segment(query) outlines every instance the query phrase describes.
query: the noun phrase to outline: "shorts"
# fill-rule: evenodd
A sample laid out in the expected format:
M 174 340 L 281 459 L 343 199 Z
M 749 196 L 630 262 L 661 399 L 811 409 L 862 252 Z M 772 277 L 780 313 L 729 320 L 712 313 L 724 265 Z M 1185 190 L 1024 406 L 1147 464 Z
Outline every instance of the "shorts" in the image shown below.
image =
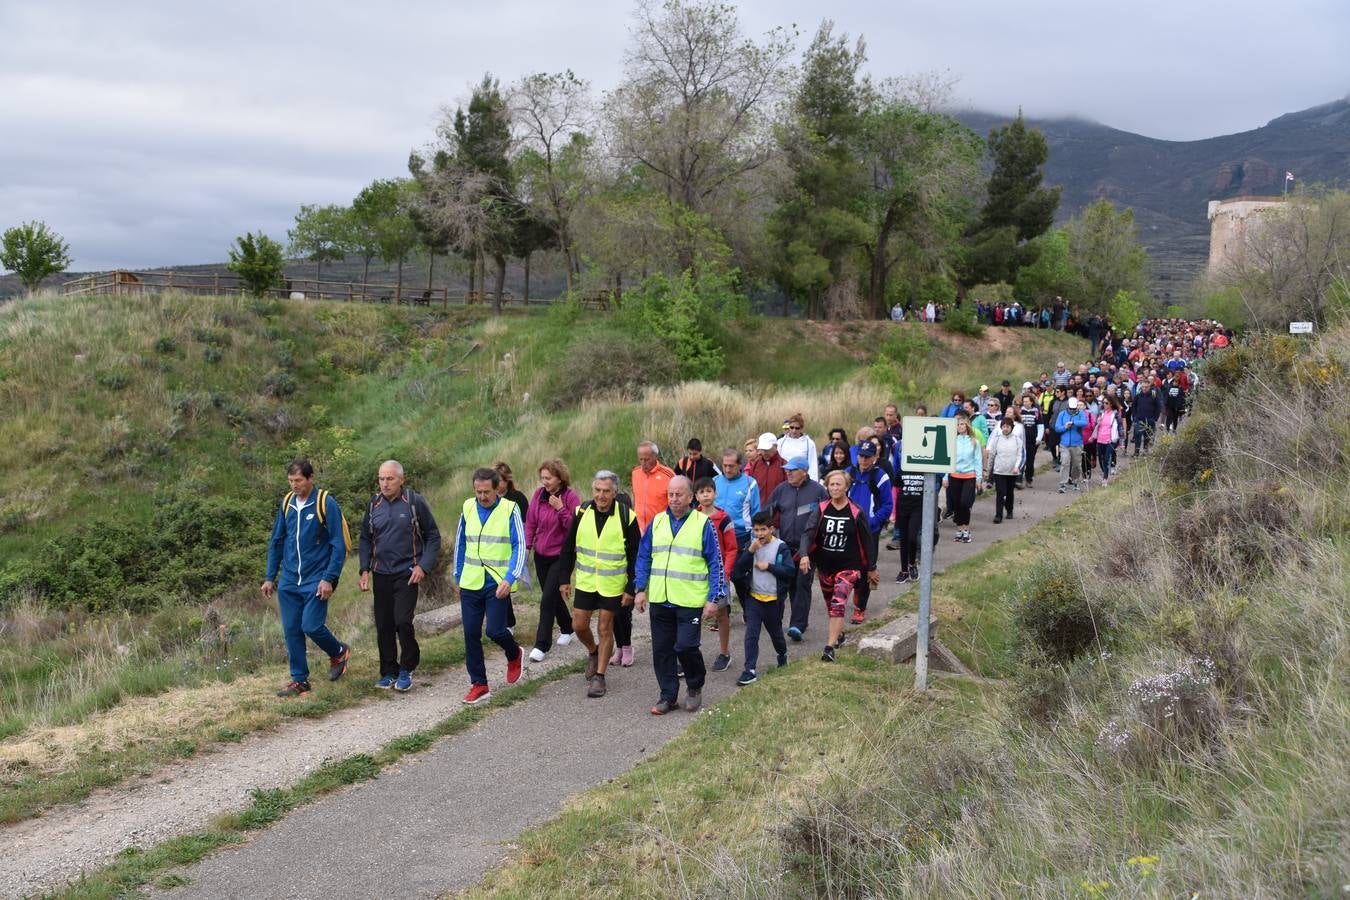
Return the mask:
M 730 594 L 724 594 L 716 598 L 716 606 L 718 611 L 729 610 L 732 604 L 732 600 Z
M 607 597 L 593 592 L 581 590 L 573 590 L 573 608 L 577 610 L 590 611 L 602 610 L 618 614 L 622 608 L 622 597 Z
M 857 582 L 863 577 L 863 573 L 857 570 L 845 570 L 837 572 L 829 573 L 823 571 L 817 571 L 823 597 L 827 605 L 828 617 L 843 619 L 850 594 L 854 591 Z

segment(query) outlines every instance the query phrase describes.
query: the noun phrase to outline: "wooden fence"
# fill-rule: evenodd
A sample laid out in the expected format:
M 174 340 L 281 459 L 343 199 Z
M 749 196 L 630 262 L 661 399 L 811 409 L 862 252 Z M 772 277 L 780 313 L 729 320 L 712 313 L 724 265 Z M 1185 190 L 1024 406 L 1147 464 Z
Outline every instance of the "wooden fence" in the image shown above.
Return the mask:
M 431 306 L 494 304 L 496 293 L 479 291 L 465 292 L 444 287 L 420 290 L 406 285 L 325 281 L 308 278 L 291 278 L 281 287 L 270 290 L 267 295 L 287 299 L 310 299 Z M 222 295 L 239 293 L 243 290 L 236 275 L 228 273 L 203 274 L 168 271 L 139 272 L 117 270 L 88 276 L 63 283 L 60 290 L 63 295 L 140 295 L 172 291 L 198 295 Z M 524 303 L 506 290 L 502 296 L 502 304 Z M 530 298 L 529 306 L 546 305 L 553 302 L 553 298 Z

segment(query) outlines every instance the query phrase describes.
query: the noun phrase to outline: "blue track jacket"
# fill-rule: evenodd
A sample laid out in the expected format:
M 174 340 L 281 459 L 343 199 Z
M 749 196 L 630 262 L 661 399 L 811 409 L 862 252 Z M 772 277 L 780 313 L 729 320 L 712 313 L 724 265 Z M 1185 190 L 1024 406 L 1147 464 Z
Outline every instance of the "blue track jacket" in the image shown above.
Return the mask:
M 319 492 L 316 487 L 302 503 L 297 496 L 287 508 L 278 512 L 269 546 L 266 579 L 281 587 L 316 588 L 321 580 L 336 586 L 345 561 L 346 551 L 341 522 L 341 509 L 332 494 L 327 495 L 326 525 L 319 524 L 316 502 Z

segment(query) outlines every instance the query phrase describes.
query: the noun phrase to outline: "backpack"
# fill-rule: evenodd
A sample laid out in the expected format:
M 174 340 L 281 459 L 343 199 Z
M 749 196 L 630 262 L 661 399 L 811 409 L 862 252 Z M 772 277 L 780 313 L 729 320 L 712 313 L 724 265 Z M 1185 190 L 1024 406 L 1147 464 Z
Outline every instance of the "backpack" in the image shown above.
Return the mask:
M 867 474 L 867 480 L 872 499 L 872 510 L 874 511 L 881 498 L 881 490 L 877 482 L 876 474 L 880 466 L 875 466 Z M 852 471 L 857 471 L 858 475 L 862 477 L 863 473 L 854 467 Z
M 320 526 L 327 532 L 328 528 L 326 518 L 326 502 L 330 494 L 327 490 L 318 489 L 316 498 L 317 514 Z M 351 536 L 349 525 L 344 513 L 340 512 L 342 531 L 346 553 L 350 554 L 355 546 Z M 295 491 L 288 491 L 283 500 L 282 511 L 283 516 L 295 496 Z

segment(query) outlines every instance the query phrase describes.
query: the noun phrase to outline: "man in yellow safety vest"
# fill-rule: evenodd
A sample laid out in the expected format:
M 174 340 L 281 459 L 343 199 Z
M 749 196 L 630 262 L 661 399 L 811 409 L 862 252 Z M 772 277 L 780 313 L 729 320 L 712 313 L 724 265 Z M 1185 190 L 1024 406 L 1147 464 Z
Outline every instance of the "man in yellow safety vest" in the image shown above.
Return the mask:
M 636 611 L 642 613 L 650 609 L 653 662 L 661 696 L 650 713 L 661 716 L 677 708 L 679 688 L 676 660 L 683 666 L 687 688 L 684 708 L 693 713 L 700 709 L 706 670 L 700 647 L 701 617 L 716 615 L 718 598 L 725 594 L 720 545 L 710 519 L 699 510 L 691 509 L 693 497 L 690 481 L 681 475 L 669 479 L 667 510 L 657 514 L 641 538 L 636 565 Z
M 592 485 L 592 500 L 578 508 L 559 556 L 560 589 L 564 598 L 573 604 L 572 622 L 575 635 L 589 652 L 586 675 L 588 697 L 598 698 L 606 695 L 606 671 L 614 645 L 614 624 L 616 614 L 633 604 L 635 565 L 641 535 L 634 510 L 618 499 L 618 475 L 604 469 L 595 475 Z M 598 641 L 591 633 L 591 617 L 599 610 Z
M 526 554 L 526 544 L 520 511 L 515 502 L 497 495 L 502 476 L 493 468 L 482 467 L 475 470 L 473 477 L 474 496 L 465 501 L 458 525 L 455 579 L 459 588 L 467 670 L 472 684 L 462 701 L 468 704 L 482 703 L 491 698 L 482 646 L 482 631 L 504 651 L 507 661 L 506 682 L 514 685 L 520 678 L 524 652 L 516 642 L 506 623 L 511 592 L 523 576 Z

